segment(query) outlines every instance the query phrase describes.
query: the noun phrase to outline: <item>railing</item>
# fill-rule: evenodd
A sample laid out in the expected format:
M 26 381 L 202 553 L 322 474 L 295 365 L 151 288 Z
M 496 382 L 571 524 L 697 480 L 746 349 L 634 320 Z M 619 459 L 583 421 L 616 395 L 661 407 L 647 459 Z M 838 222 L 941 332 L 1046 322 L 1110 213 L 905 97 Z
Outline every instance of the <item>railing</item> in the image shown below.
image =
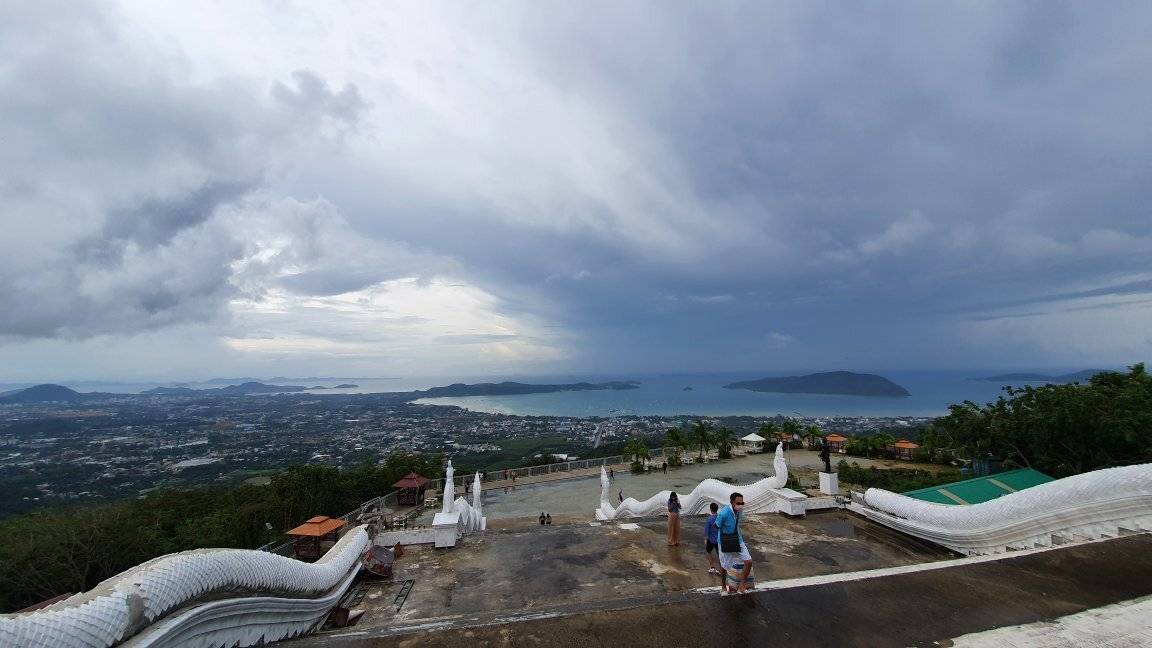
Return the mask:
M 534 466 L 487 471 L 487 481 L 503 480 L 505 473 L 510 480 L 514 475 L 517 479 L 557 473 L 570 472 L 604 466 L 613 466 L 631 463 L 631 455 L 617 455 L 608 457 L 595 458 Z M 379 507 L 396 507 L 398 492 L 394 491 L 365 502 L 355 509 L 339 517 L 346 522 L 345 530 L 360 524 L 364 515 Z M 388 520 L 387 527 L 406 527 L 409 522 L 423 513 L 427 508 L 421 503 L 414 510 Z M 289 556 L 294 542 L 290 540 L 278 544 L 274 541 L 262 546 L 257 550 Z M 455 476 L 453 480 L 459 496 L 464 494 L 464 487 L 474 479 L 474 471 Z M 663 448 L 649 449 L 649 461 L 666 458 L 666 454 Z M 429 481 L 428 489 L 439 493 L 443 492 L 444 478 Z
M 627 464 L 631 462 L 630 455 L 618 455 L 608 457 L 579 460 L 534 466 L 486 471 L 486 475 L 489 482 L 503 480 L 506 473 L 509 480 L 514 476 L 518 479 L 563 472 L 570 472 L 604 466 L 610 466 Z M 470 483 L 473 478 L 474 472 L 467 472 L 454 477 L 453 481 L 456 487 L 461 488 Z M 665 453 L 662 448 L 649 449 L 649 461 L 665 458 Z M 433 479 L 429 484 L 429 489 L 442 493 L 444 479 Z

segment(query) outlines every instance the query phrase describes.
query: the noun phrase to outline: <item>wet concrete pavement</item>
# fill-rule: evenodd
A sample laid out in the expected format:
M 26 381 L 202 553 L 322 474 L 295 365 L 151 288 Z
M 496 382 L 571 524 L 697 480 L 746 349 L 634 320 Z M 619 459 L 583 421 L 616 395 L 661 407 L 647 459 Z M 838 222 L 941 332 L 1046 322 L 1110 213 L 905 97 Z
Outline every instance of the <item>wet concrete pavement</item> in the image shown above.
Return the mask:
M 465 538 L 454 550 L 437 550 L 427 546 L 409 547 L 397 562 L 393 582 L 369 587 L 362 606 L 367 611 L 355 631 L 371 633 L 472 615 L 555 611 L 556 606 L 579 606 L 615 602 L 622 605 L 665 603 L 699 588 L 719 585 L 718 577 L 709 575 L 703 545 L 703 518 L 688 518 L 679 548 L 666 546 L 666 522 L 658 520 L 592 525 L 588 523 L 489 532 Z M 794 520 L 777 514 L 749 515 L 741 529 L 755 561 L 757 579 L 774 580 L 914 564 L 953 558 L 955 554 L 920 542 L 843 511 L 829 511 Z M 401 582 L 409 578 L 416 583 L 399 613 L 392 602 Z
M 715 595 L 689 592 L 641 595 L 618 601 L 561 599 L 557 605 L 539 610 L 509 607 L 494 612 L 477 614 L 460 623 L 461 615 L 430 619 L 428 624 L 411 626 L 402 634 L 388 634 L 387 628 L 362 625 L 290 642 L 288 646 L 518 646 L 531 645 L 576 646 L 612 645 L 677 647 L 682 646 L 948 646 L 952 637 L 994 628 L 1049 619 L 1152 594 L 1152 537 L 1146 534 L 981 562 L 956 564 L 932 570 L 793 587 L 724 598 Z M 532 591 L 547 589 L 549 584 L 530 578 Z M 568 541 L 567 531 L 556 530 L 557 540 Z M 536 600 L 526 593 L 524 602 Z
M 482 487 L 484 512 L 491 528 L 521 527 L 526 519 L 547 511 L 555 519 L 561 515 L 565 521 L 593 520 L 600 496 L 599 468 L 580 476 L 566 474 L 546 476 L 548 480 L 535 483 L 520 483 L 514 487 L 503 481 L 488 482 Z M 642 500 L 664 489 L 676 490 L 682 494 L 688 493 L 706 478 L 727 480 L 735 484 L 749 484 L 774 474 L 771 452 L 668 469 L 667 474 L 660 470 L 640 475 L 617 469 L 609 492 L 615 502 L 619 493 Z M 791 450 L 786 453 L 790 474 L 798 476 L 803 486 L 815 488 L 818 484 L 817 472 L 823 468 L 816 451 Z M 848 458 L 864 467 L 912 467 L 939 470 L 945 467 L 888 460 L 872 460 L 861 458 Z M 436 510 L 430 510 L 417 524 L 429 525 Z

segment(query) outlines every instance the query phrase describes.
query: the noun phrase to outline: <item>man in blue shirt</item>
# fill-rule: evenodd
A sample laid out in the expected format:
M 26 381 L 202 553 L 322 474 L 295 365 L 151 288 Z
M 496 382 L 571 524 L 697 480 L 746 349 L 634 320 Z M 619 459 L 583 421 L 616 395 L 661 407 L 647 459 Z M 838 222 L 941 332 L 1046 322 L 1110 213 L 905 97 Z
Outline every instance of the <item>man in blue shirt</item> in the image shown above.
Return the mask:
M 730 504 L 721 509 L 717 515 L 716 521 L 720 535 L 736 535 L 739 542 L 739 552 L 724 552 L 722 546 L 719 556 L 721 567 L 726 571 L 741 566 L 736 590 L 738 594 L 746 593 L 753 562 L 739 530 L 739 524 L 740 514 L 744 506 L 744 499 L 741 493 L 733 492 L 730 496 Z
M 707 518 L 705 526 L 705 543 L 706 555 L 709 565 L 708 573 L 713 574 L 720 574 L 718 560 L 716 554 L 718 554 L 718 538 L 719 530 L 716 524 L 717 513 L 719 506 L 714 502 L 710 504 L 710 514 Z

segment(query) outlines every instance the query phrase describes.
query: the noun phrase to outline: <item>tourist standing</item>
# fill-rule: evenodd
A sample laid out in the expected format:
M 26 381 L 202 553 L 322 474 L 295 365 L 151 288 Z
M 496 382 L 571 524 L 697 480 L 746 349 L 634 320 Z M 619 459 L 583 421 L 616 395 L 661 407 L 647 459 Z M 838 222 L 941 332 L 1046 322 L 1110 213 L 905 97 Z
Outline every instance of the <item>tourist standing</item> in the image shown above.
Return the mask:
M 666 460 L 662 462 L 662 466 L 663 474 L 667 474 L 667 462 Z
M 545 523 L 547 525 L 551 525 L 552 523 L 552 519 L 550 514 L 549 512 L 546 516 Z
M 609 468 L 609 478 L 610 482 L 615 480 L 614 479 L 614 470 L 611 468 Z
M 719 531 L 716 521 L 719 505 L 713 501 L 710 505 L 710 515 L 707 517 L 705 527 L 705 545 L 706 555 L 709 565 L 708 573 L 722 575 L 719 569 L 718 557 Z
M 545 513 L 543 512 L 542 511 L 539 517 L 539 524 L 541 525 L 545 525 L 546 521 Z
M 622 488 L 618 493 L 618 499 L 621 504 L 624 500 L 622 492 Z
M 720 547 L 719 559 L 721 566 L 725 571 L 727 587 L 722 587 L 723 595 L 734 589 L 737 594 L 746 593 L 751 580 L 752 560 L 746 545 L 740 533 L 739 524 L 745 500 L 740 492 L 733 492 L 730 496 L 730 504 L 719 510 L 716 520 Z
M 681 505 L 675 491 L 671 492 L 667 503 L 668 519 L 668 546 L 678 546 L 680 533 L 680 517 Z

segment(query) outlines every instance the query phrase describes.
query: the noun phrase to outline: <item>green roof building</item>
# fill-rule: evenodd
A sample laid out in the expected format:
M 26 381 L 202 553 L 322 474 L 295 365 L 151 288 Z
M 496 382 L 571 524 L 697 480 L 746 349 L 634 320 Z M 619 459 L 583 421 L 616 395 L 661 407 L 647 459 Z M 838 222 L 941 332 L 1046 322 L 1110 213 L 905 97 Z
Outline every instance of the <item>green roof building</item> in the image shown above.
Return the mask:
M 930 502 L 952 505 L 975 504 L 991 500 L 1007 494 L 1052 481 L 1053 478 L 1031 468 L 1022 468 L 995 474 L 969 479 L 952 483 L 905 492 L 904 495 Z

